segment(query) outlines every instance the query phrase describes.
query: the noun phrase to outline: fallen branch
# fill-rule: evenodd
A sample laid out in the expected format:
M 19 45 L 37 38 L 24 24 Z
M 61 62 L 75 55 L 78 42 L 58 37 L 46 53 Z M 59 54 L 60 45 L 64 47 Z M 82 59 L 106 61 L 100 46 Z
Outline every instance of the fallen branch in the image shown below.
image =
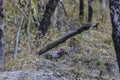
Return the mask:
M 64 42 L 71 37 L 75 36 L 75 35 L 79 34 L 84 31 L 89 29 L 91 27 L 95 27 L 100 23 L 94 23 L 88 22 L 90 23 L 84 24 L 80 26 L 79 27 L 78 29 L 67 34 L 63 37 L 58 39 L 59 40 L 54 41 L 51 43 L 47 45 L 41 49 L 40 50 L 37 54 L 39 55 L 43 54 L 48 51 L 55 47 Z

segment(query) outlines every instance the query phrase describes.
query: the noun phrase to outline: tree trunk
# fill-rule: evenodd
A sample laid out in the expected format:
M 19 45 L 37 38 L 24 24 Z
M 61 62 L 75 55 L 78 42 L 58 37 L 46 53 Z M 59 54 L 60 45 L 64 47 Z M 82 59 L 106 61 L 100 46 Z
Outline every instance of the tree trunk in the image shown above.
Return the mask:
M 112 36 L 114 44 L 114 46 L 117 58 L 118 65 L 119 67 L 119 71 L 120 69 L 120 0 L 109 0 L 110 12 L 111 16 L 112 30 Z
M 105 23 L 106 21 L 106 16 L 107 16 L 105 12 L 106 4 L 106 0 L 102 0 L 102 4 L 101 15 L 102 19 L 100 20 Z
M 92 20 L 93 9 L 92 8 L 92 0 L 88 0 L 88 22 L 91 22 Z
M 57 25 L 58 23 L 57 27 L 58 25 L 58 30 L 61 31 L 63 31 L 63 13 L 62 15 L 63 11 L 62 13 L 63 9 L 62 4 L 62 0 L 59 1 L 58 10 L 58 20 Z
M 45 35 L 45 34 L 48 30 L 48 28 L 50 24 L 51 17 L 53 14 L 56 8 L 58 3 L 60 0 L 49 0 L 48 4 L 47 2 L 45 13 L 44 12 L 43 18 L 40 23 L 40 25 L 38 29 L 38 31 L 42 31 L 42 34 Z
M 51 18 L 51 23 L 53 27 L 56 27 L 57 21 L 58 8 L 57 7 L 53 14 Z
M 80 0 L 79 9 L 79 18 L 81 22 L 83 21 L 84 13 L 84 0 Z
M 102 0 L 102 9 L 104 10 L 106 7 L 106 0 Z
M 3 24 L 3 20 L 4 16 L 3 11 L 3 0 L 0 0 L 0 71 L 4 70 L 3 69 L 4 61 L 4 48 L 2 47 L 4 47 L 3 34 L 4 27 Z

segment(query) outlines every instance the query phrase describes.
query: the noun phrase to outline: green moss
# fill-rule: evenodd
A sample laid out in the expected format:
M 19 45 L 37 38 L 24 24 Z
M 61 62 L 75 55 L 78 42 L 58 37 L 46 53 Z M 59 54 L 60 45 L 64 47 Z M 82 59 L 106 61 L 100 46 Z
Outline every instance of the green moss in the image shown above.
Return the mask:
M 103 61 L 99 59 L 95 61 L 97 62 L 96 63 L 98 66 L 104 64 L 104 61 Z

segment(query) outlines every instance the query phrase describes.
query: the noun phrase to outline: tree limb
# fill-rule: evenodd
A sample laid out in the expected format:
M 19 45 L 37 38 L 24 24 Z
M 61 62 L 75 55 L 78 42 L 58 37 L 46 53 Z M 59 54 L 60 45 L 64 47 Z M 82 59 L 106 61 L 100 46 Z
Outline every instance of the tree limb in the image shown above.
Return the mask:
M 37 54 L 39 55 L 43 54 L 48 51 L 55 47 L 64 42 L 68 39 L 76 35 L 81 33 L 82 32 L 89 29 L 89 28 L 93 26 L 94 27 L 95 27 L 100 23 L 90 23 L 89 21 L 89 23 L 81 25 L 78 29 L 67 34 L 61 38 L 57 39 L 59 40 L 54 41 L 51 43 L 47 45 L 41 49 L 40 50 Z

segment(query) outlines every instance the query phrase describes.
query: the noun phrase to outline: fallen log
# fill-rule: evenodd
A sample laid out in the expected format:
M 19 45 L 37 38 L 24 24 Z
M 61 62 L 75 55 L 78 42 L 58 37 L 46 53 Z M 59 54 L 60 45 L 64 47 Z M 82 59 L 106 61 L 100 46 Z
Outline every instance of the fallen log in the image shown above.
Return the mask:
M 64 42 L 71 37 L 75 36 L 75 35 L 79 34 L 84 31 L 89 29 L 91 27 L 95 27 L 100 23 L 94 23 L 90 22 L 79 26 L 79 28 L 77 30 L 73 31 L 72 31 L 64 36 L 55 41 L 52 42 L 41 49 L 40 50 L 37 54 L 39 55 L 43 54 L 48 51 L 55 47 Z

